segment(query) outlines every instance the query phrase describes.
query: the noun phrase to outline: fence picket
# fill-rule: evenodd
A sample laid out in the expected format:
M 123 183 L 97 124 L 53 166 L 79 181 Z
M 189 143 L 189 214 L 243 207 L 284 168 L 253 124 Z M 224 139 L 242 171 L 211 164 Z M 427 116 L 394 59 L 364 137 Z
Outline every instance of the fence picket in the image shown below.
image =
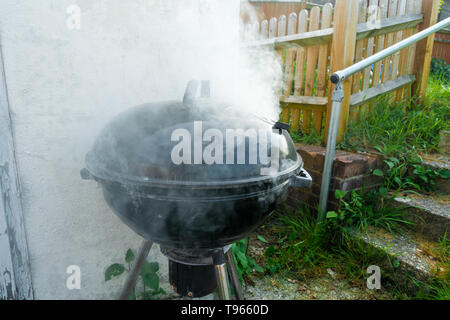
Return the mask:
M 327 72 L 329 49 L 329 45 L 323 45 L 319 47 L 319 52 L 317 73 L 316 96 L 322 97 L 325 95 L 327 83 Z M 320 29 L 325 29 L 331 27 L 332 15 L 333 6 L 329 3 L 325 4 L 322 10 L 321 25 Z M 316 133 L 320 134 L 322 126 L 323 116 L 323 112 L 315 111 L 313 114 L 313 120 L 314 126 Z
M 269 22 L 269 38 L 272 38 L 276 36 L 277 34 L 277 19 L 276 17 L 272 17 Z
M 294 88 L 294 95 L 300 96 L 303 95 L 304 83 L 304 76 L 305 66 L 304 64 L 306 56 L 306 52 L 304 48 L 297 48 L 296 61 L 295 81 Z M 298 33 L 303 33 L 307 31 L 307 25 L 308 11 L 305 9 L 299 13 L 298 20 Z M 297 107 L 292 110 L 291 118 L 292 128 L 293 132 L 296 132 L 299 128 L 300 115 L 300 111 Z
M 316 71 L 318 60 L 318 52 L 319 48 L 316 46 L 312 46 L 307 48 L 306 73 L 305 92 L 305 96 L 311 96 L 313 95 Z M 320 8 L 316 6 L 311 9 L 310 14 L 310 20 L 309 27 L 308 31 L 314 31 L 319 29 L 320 12 Z M 310 129 L 311 115 L 311 110 L 303 110 L 302 131 L 305 133 L 309 133 Z
M 286 96 L 291 95 L 293 84 L 294 67 L 295 49 L 287 49 L 286 52 L 285 78 L 284 89 L 284 95 Z M 292 12 L 289 16 L 288 25 L 288 35 L 296 34 L 297 30 L 297 14 Z M 282 115 L 281 117 L 282 121 L 287 123 L 289 121 L 290 107 L 285 107 L 282 111 Z
M 378 0 L 369 0 L 369 4 L 367 18 L 367 22 L 372 24 L 376 22 L 378 11 Z M 364 71 L 363 88 L 365 90 L 369 88 L 371 80 L 371 67 L 367 67 Z M 366 53 L 365 58 L 369 57 L 373 54 L 375 42 L 375 38 L 372 37 L 367 40 L 366 51 Z
M 385 58 L 383 62 L 385 72 L 383 72 L 383 82 L 387 82 L 388 80 L 392 79 L 393 71 L 393 56 L 388 56 L 390 57 Z M 392 18 L 396 16 L 397 16 L 398 4 L 398 0 L 390 0 L 388 14 L 388 18 Z M 386 35 L 386 47 L 390 47 L 393 44 L 394 40 L 395 33 L 390 33 Z
M 413 44 L 410 51 L 410 58 L 408 64 L 409 66 L 408 73 L 411 74 L 413 73 L 415 56 L 416 50 L 417 48 L 417 44 Z M 421 13 L 422 7 L 422 0 L 415 0 L 415 4 L 414 13 L 419 14 Z M 413 29 L 414 34 L 415 33 L 419 32 L 418 27 L 419 29 L 418 25 L 417 27 Z
M 284 87 L 286 90 L 283 95 L 291 95 L 292 91 L 293 83 L 292 85 L 294 70 L 294 61 L 296 50 L 294 49 L 286 49 L 286 64 L 285 73 L 286 75 Z M 297 14 L 292 12 L 289 16 L 288 27 L 288 35 L 296 34 L 297 30 Z
M 416 48 L 416 44 L 409 47 L 406 54 L 407 56 L 407 60 L 403 70 L 405 74 L 412 74 L 413 72 L 414 63 Z M 421 12 L 422 0 L 413 0 L 409 8 L 408 13 L 412 14 Z M 408 99 L 410 96 L 410 89 L 411 88 L 407 87 L 402 90 L 398 90 L 397 99 L 399 100 L 404 99 Z M 418 32 L 418 25 L 414 28 L 409 29 L 409 36 L 413 35 L 413 34 Z
M 382 77 L 381 78 L 382 66 L 382 60 L 376 63 L 375 64 L 373 70 L 373 80 L 372 85 L 375 86 L 379 84 Z M 377 20 L 379 20 L 387 18 L 388 14 L 388 0 L 380 0 L 379 6 L 379 10 Z M 384 49 L 385 35 L 381 35 L 383 36 L 378 36 L 376 43 L 377 43 L 375 53 L 380 51 Z M 383 65 L 383 72 L 385 68 Z
M 398 52 L 393 55 L 393 70 L 392 79 L 394 79 L 398 78 L 399 65 L 400 57 L 400 52 Z M 397 12 L 397 15 L 404 15 L 406 11 L 406 1 L 408 0 L 399 0 Z M 402 40 L 403 31 L 398 31 L 400 32 L 397 32 L 395 37 L 394 44 L 397 43 Z
M 285 15 L 281 15 L 279 18 L 278 23 L 278 34 L 277 32 L 278 37 L 281 37 L 286 35 L 286 17 Z
M 367 0 L 360 0 L 359 7 L 358 23 L 362 23 L 366 22 L 367 8 L 367 4 L 368 6 Z M 366 40 L 367 39 L 364 39 L 357 41 L 355 55 L 355 62 L 360 62 L 363 58 L 363 54 L 365 46 Z M 361 84 L 361 80 L 363 73 L 359 72 L 355 74 L 353 78 L 353 82 L 352 93 L 356 93 L 359 91 Z
M 263 39 L 267 39 L 269 36 L 269 24 L 267 20 L 263 20 L 261 23 L 261 34 L 260 38 Z
M 410 51 L 411 47 L 404 49 L 400 51 L 400 55 L 399 68 L 398 77 L 401 77 L 407 74 L 409 68 L 408 66 Z M 415 9 L 415 0 L 410 0 L 406 2 L 405 10 L 405 14 L 412 13 L 414 13 Z M 407 38 L 411 36 L 414 29 L 409 28 L 409 29 L 404 30 L 402 36 L 402 40 Z M 406 90 L 401 89 L 396 91 L 396 101 L 399 101 L 403 99 L 404 91 Z

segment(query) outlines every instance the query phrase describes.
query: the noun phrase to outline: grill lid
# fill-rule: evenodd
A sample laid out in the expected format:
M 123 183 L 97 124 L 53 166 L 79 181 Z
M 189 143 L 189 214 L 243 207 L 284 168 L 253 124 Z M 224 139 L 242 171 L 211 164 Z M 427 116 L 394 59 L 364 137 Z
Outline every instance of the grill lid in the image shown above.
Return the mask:
M 301 167 L 301 160 L 287 131 L 280 129 L 273 129 L 273 124 L 204 97 L 194 100 L 188 90 L 193 90 L 191 82 L 182 102 L 174 101 L 146 104 L 134 107 L 118 115 L 102 130 L 90 152 L 86 156 L 86 166 L 91 174 L 102 179 L 134 183 L 191 184 L 200 184 L 205 183 L 222 184 L 264 180 L 283 175 L 296 174 Z M 206 95 L 208 90 L 201 90 Z

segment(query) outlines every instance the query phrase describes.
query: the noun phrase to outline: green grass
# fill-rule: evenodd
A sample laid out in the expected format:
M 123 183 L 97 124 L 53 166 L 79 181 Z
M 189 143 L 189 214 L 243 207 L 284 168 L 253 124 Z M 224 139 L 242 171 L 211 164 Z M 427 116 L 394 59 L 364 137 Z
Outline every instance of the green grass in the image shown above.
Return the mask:
M 338 222 L 332 219 L 327 219 L 322 222 L 317 222 L 316 215 L 307 209 L 292 210 L 286 208 L 277 212 L 272 219 L 270 233 L 264 240 L 269 244 L 265 252 L 265 267 L 268 273 L 277 273 L 293 279 L 303 280 L 326 274 L 326 270 L 330 268 L 336 272 L 338 279 L 344 279 L 365 289 L 367 276 L 367 267 L 374 264 L 380 266 L 383 271 L 383 278 L 395 277 L 395 268 L 386 257 L 385 253 L 366 245 L 362 240 L 355 240 L 348 229 L 342 229 Z
M 327 213 L 327 218 L 332 219 L 345 231 L 357 230 L 359 232 L 366 232 L 369 227 L 382 228 L 392 233 L 397 232 L 402 232 L 405 226 L 413 224 L 404 218 L 405 214 L 404 208 L 395 208 L 389 205 L 390 198 L 385 195 L 383 197 L 384 190 L 384 186 L 379 189 L 374 189 L 367 191 L 363 189 L 349 193 L 338 190 L 335 191 L 335 196 L 339 201 L 339 208 L 336 212 L 332 211 Z
M 292 138 L 295 143 L 299 143 L 311 145 L 321 145 L 321 144 L 323 140 L 323 132 L 322 134 L 318 134 L 314 128 L 311 128 L 311 129 L 310 133 L 306 134 L 302 133 L 298 133 L 292 132 L 291 135 Z
M 337 149 L 354 151 L 369 150 L 377 147 L 382 148 L 387 155 L 425 152 L 426 153 L 439 152 L 440 131 L 445 130 L 450 130 L 450 82 L 439 72 L 430 76 L 426 96 L 423 103 L 418 103 L 416 98 L 400 102 L 390 102 L 389 95 L 382 96 L 373 102 L 372 108 L 366 112 L 360 112 L 357 117 L 349 126 L 342 143 L 338 144 Z M 291 136 L 295 142 L 317 145 L 321 145 L 324 137 L 313 130 L 309 134 L 292 132 Z
M 358 118 L 351 123 L 345 135 L 344 140 L 338 147 L 347 150 L 363 150 L 372 149 L 378 146 L 388 155 L 394 155 L 422 152 L 429 153 L 439 151 L 440 131 L 450 129 L 450 83 L 443 79 L 436 76 L 431 76 L 429 82 L 424 103 L 418 103 L 415 99 L 399 102 L 389 102 L 389 95 L 384 95 L 376 101 L 370 111 L 359 113 Z
M 382 297 L 386 298 L 386 292 L 391 299 L 428 299 L 432 300 L 449 299 L 450 295 L 450 284 L 449 271 L 434 278 L 426 283 L 420 281 L 409 275 L 403 276 L 403 271 L 399 272 L 400 263 L 385 252 L 368 245 L 362 240 L 354 237 L 354 230 L 364 230 L 368 225 L 376 226 L 380 223 L 403 228 L 405 224 L 402 218 L 398 219 L 398 212 L 394 214 L 394 220 L 390 213 L 377 215 L 370 217 L 352 217 L 360 220 L 350 228 L 347 222 L 334 218 L 329 218 L 322 222 L 318 222 L 315 213 L 305 208 L 293 210 L 286 207 L 274 214 L 265 228 L 259 231 L 258 240 L 264 242 L 266 248 L 263 261 L 259 261 L 268 274 L 277 274 L 287 278 L 302 281 L 321 276 L 327 275 L 327 269 L 331 268 L 336 274 L 336 279 L 341 279 L 365 290 L 368 276 L 367 268 L 372 265 L 379 266 L 382 271 Z M 447 237 L 443 237 L 435 254 L 436 259 L 448 270 L 450 266 L 449 243 Z M 414 295 L 411 291 L 413 287 L 417 288 Z

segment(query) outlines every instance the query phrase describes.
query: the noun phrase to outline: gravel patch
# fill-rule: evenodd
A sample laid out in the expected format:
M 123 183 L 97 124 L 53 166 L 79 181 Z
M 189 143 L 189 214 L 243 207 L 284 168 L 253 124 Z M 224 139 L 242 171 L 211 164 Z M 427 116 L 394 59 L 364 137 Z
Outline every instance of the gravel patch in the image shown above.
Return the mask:
M 358 286 L 353 286 L 344 280 L 338 280 L 330 275 L 311 279 L 305 282 L 302 282 L 278 276 L 266 276 L 261 279 L 256 279 L 254 285 L 248 286 L 245 290 L 245 297 L 249 300 L 361 300 L 384 299 L 390 299 L 390 295 L 382 290 L 374 290 L 364 289 Z

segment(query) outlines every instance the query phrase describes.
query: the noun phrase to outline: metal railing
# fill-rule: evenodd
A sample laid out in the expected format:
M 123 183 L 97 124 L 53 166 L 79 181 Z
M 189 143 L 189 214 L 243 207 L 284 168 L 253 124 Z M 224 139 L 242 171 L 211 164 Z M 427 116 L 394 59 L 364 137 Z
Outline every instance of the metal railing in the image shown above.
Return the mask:
M 426 29 L 371 56 L 342 70 L 338 71 L 331 75 L 330 81 L 336 85 L 332 95 L 332 105 L 326 150 L 319 203 L 319 221 L 325 217 L 326 213 L 330 182 L 336 146 L 336 140 L 340 115 L 341 105 L 344 98 L 344 91 L 342 87 L 342 81 L 356 73 L 389 56 L 423 39 L 445 27 L 450 25 L 450 17 Z

